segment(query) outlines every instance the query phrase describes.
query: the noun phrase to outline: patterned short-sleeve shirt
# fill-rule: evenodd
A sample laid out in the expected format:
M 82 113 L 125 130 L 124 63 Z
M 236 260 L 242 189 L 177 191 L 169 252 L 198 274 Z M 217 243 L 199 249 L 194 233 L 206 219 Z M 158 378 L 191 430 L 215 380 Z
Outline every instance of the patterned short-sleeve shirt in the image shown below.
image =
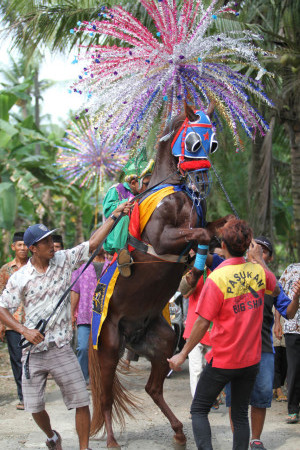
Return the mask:
M 56 252 L 53 258 L 49 261 L 49 265 L 45 273 L 38 272 L 29 259 L 28 263 L 10 277 L 4 290 L 0 298 L 0 306 L 6 308 L 13 314 L 22 301 L 24 302 L 26 320 L 24 325 L 32 330 L 41 319 L 47 319 L 54 309 L 60 298 L 64 292 L 69 286 L 71 281 L 72 271 L 88 259 L 89 249 L 89 242 L 84 242 L 76 247 L 66 250 Z M 45 339 L 42 343 L 33 347 L 32 352 L 37 352 L 44 351 L 48 349 L 49 342 L 55 342 L 59 348 L 70 342 L 72 335 L 72 331 L 70 311 L 70 302 L 66 299 L 50 321 L 46 328 Z
M 20 269 L 20 266 L 17 265 L 16 259 L 13 259 L 12 261 L 2 266 L 0 270 L 0 294 L 3 292 L 9 279 L 16 271 Z M 19 307 L 17 309 L 14 314 L 14 317 L 18 322 L 23 324 L 25 321 L 25 316 L 24 305 L 21 303 Z M 10 327 L 6 327 L 7 330 L 10 330 Z
M 294 283 L 300 279 L 300 263 L 296 263 L 288 266 L 283 273 L 279 280 L 285 292 L 290 299 L 293 299 L 294 295 L 293 289 Z M 299 308 L 294 318 L 289 320 L 285 320 L 284 327 L 284 333 L 295 333 L 300 334 L 300 308 Z

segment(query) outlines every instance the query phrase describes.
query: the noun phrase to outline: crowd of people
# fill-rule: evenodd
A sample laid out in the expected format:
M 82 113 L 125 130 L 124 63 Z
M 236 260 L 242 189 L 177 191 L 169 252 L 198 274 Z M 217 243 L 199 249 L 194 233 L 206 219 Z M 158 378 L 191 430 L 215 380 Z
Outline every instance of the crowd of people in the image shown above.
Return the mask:
M 184 338 L 186 342 L 182 350 L 169 359 L 170 368 L 177 371 L 189 357 L 190 385 L 192 397 L 191 414 L 194 437 L 198 449 L 212 450 L 211 433 L 208 417 L 210 409 L 218 404 L 218 398 L 224 391 L 231 422 L 234 449 L 259 449 L 265 448 L 261 438 L 267 410 L 271 405 L 273 395 L 280 401 L 287 401 L 287 424 L 299 423 L 300 383 L 300 263 L 288 266 L 278 281 L 269 266 L 275 254 L 271 241 L 264 236 L 254 238 L 250 226 L 244 221 L 232 218 L 220 231 L 219 240 L 211 243 L 204 272 L 196 287 L 186 294 L 189 302 Z M 88 352 L 92 310 L 92 297 L 98 280 L 106 268 L 113 252 L 121 250 L 125 246 L 131 198 L 147 187 L 151 173 L 148 165 L 140 177 L 129 174 L 126 182 L 115 186 L 109 191 L 104 203 L 105 222 L 93 233 L 88 241 L 65 251 L 61 236 L 41 224 L 31 225 L 24 233 L 16 232 L 13 237 L 12 248 L 14 259 L 0 268 L 0 340 L 6 340 L 19 400 L 17 408 L 30 412 L 38 426 L 47 435 L 46 446 L 51 449 L 62 449 L 61 435 L 52 428 L 50 418 L 45 408 L 44 394 L 47 377 L 52 376 L 60 388 L 67 409 L 76 409 L 75 420 L 80 450 L 88 449 L 90 428 Z M 45 332 L 36 326 L 41 318 L 47 318 L 55 308 L 59 298 L 76 278 L 68 299 L 61 306 L 48 324 Z M 120 273 L 130 277 L 130 257 L 125 250 L 119 259 Z M 72 330 L 77 327 L 77 358 L 71 346 Z M 98 254 L 89 267 L 85 264 L 89 257 L 98 248 Z M 22 335 L 30 345 L 22 350 L 20 345 Z M 110 234 L 112 228 L 120 214 L 125 215 Z M 287 398 L 282 390 L 287 377 Z M 138 355 L 127 355 L 128 364 Z M 249 427 L 248 409 L 250 403 L 251 427 Z M 104 249 L 97 247 L 106 239 Z

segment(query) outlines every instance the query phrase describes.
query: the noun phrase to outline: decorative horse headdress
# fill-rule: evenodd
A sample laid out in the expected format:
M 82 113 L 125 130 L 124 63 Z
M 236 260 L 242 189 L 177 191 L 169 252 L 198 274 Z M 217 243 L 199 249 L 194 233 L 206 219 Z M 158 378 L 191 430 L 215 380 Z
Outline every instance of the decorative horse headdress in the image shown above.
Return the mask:
M 207 159 L 207 157 L 210 153 L 214 153 L 218 149 L 218 144 L 216 140 L 215 134 L 212 129 L 212 125 L 208 116 L 202 111 L 194 111 L 198 119 L 192 123 L 187 117 L 173 139 L 171 146 L 173 155 L 177 157 L 182 161 L 186 158 L 199 159 Z
M 78 58 L 85 60 L 85 67 L 76 84 L 71 88 L 80 95 L 86 92 L 88 101 L 84 108 L 93 118 L 114 152 L 138 146 L 138 142 L 145 142 L 157 117 L 162 117 L 164 123 L 176 116 L 183 108 L 184 102 L 191 103 L 204 112 L 211 101 L 216 105 L 215 121 L 222 119 L 228 124 L 232 132 L 237 150 L 243 147 L 238 124 L 242 126 L 248 135 L 253 138 L 258 130 L 262 135 L 269 127 L 249 101 L 249 94 L 259 100 L 271 105 L 264 92 L 260 79 L 266 72 L 258 58 L 259 54 L 266 55 L 266 51 L 258 47 L 255 42 L 264 38 L 247 31 L 221 32 L 217 21 L 224 16 L 228 21 L 232 15 L 236 20 L 239 14 L 235 9 L 237 2 L 227 2 L 225 6 L 218 8 L 218 0 L 212 0 L 206 9 L 202 0 L 185 0 L 179 7 L 174 0 L 139 0 L 153 20 L 157 31 L 153 33 L 131 14 L 118 6 L 108 9 L 102 6 L 98 21 L 78 23 L 78 28 L 70 31 L 84 31 L 91 35 L 110 36 L 122 44 L 110 46 L 100 45 L 90 45 L 85 56 Z M 207 130 L 210 138 L 206 139 L 207 133 L 199 133 L 200 127 L 194 126 L 198 131 L 186 131 L 185 146 L 186 156 L 199 148 L 210 150 L 214 148 L 211 128 Z M 256 79 L 233 69 L 238 66 L 245 68 L 250 65 Z M 201 138 L 201 145 L 198 137 L 193 132 L 197 133 Z M 174 142 L 174 151 L 179 151 Z

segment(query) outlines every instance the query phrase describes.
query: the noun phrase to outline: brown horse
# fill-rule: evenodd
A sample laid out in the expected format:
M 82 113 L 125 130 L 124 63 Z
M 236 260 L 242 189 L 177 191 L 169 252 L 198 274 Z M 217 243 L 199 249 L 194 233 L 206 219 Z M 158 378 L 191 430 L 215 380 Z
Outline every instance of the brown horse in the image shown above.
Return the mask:
M 99 350 L 90 350 L 90 374 L 93 402 L 92 434 L 95 434 L 105 426 L 108 448 L 120 448 L 114 436 L 112 425 L 113 413 L 120 423 L 124 424 L 124 412 L 128 414 L 129 408 L 135 404 L 120 383 L 116 370 L 125 347 L 148 359 L 151 363 L 151 373 L 145 389 L 170 422 L 171 426 L 175 433 L 174 440 L 177 444 L 184 445 L 186 441 L 182 424 L 175 416 L 163 398 L 163 384 L 169 369 L 167 359 L 174 353 L 175 335 L 172 329 L 162 315 L 161 311 L 178 288 L 182 276 L 186 268 L 186 264 L 162 260 L 152 255 L 146 254 L 136 249 L 131 254 L 133 259 L 132 274 L 129 278 L 118 277 L 110 302 L 106 319 L 103 325 L 99 339 Z M 224 225 L 226 218 L 206 225 L 206 229 L 197 227 L 198 217 L 192 200 L 185 192 L 176 192 L 162 200 L 153 213 L 142 234 L 142 241 L 151 244 L 157 255 L 171 254 L 176 255 L 187 254 L 192 246 L 196 250 L 198 242 L 207 245 L 219 226 Z M 170 134 L 175 136 L 187 116 L 189 122 L 195 122 L 197 116 L 188 106 L 185 113 L 175 117 L 164 133 L 165 138 L 160 141 L 150 187 L 155 185 L 168 177 L 167 184 L 179 185 L 184 182 L 182 176 L 177 169 L 178 159 L 172 155 Z M 195 285 L 202 272 L 193 268 L 193 283 Z M 202 200 L 202 209 L 205 215 L 205 200 Z

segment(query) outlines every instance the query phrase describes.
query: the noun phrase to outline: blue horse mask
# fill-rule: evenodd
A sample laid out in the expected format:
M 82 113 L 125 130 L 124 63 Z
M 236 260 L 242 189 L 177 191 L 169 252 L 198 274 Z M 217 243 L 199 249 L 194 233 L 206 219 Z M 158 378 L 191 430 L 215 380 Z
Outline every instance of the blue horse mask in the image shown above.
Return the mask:
M 196 159 L 206 159 L 209 154 L 214 152 L 218 149 L 218 144 L 215 137 L 209 117 L 202 111 L 194 111 L 198 118 L 195 122 L 189 122 L 187 118 L 186 119 L 174 138 L 171 145 L 173 155 L 177 157 L 182 157 Z

